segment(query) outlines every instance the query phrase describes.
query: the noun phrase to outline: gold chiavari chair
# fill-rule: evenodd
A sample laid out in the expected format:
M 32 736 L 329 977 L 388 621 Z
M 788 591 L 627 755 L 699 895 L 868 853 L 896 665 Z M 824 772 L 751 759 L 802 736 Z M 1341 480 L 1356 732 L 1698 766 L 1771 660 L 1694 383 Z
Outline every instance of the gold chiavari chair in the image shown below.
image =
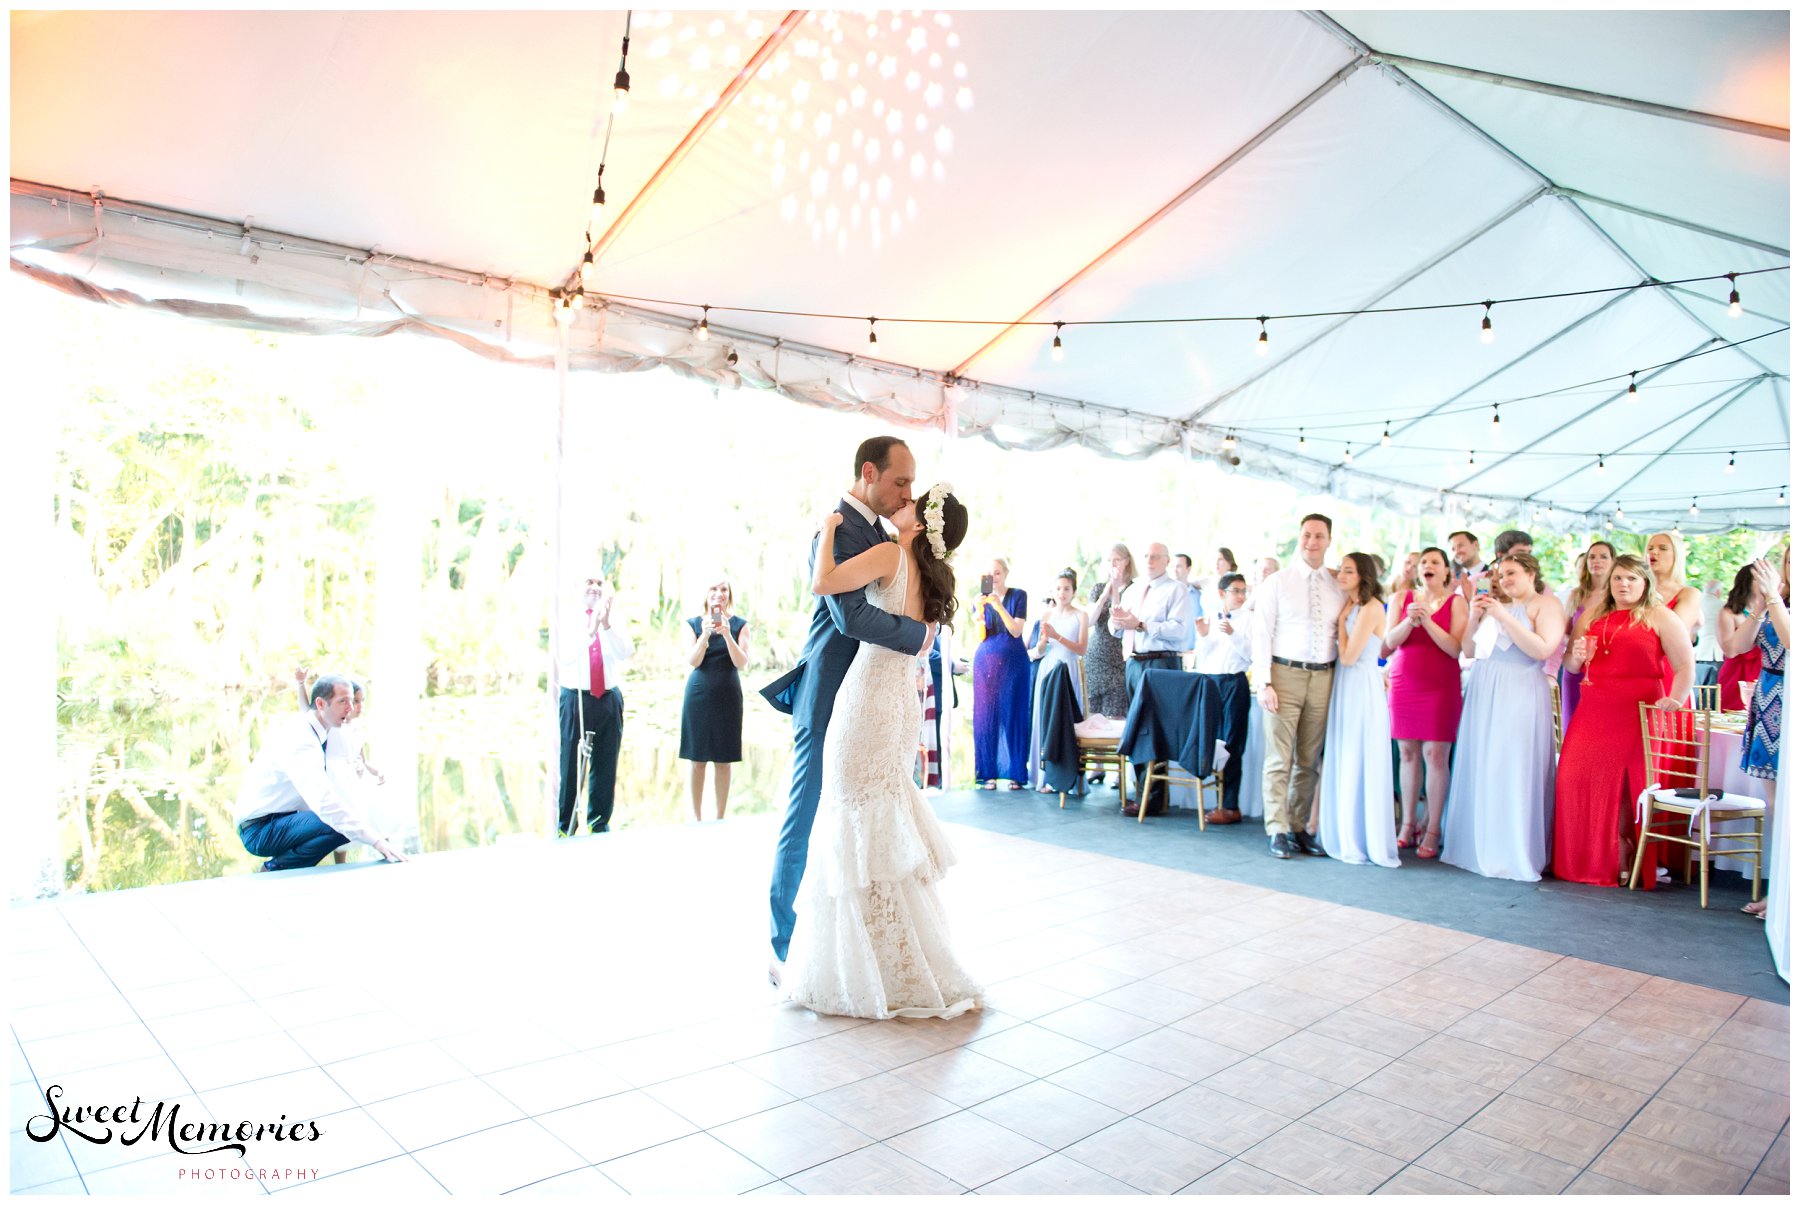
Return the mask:
M 1648 843 L 1655 841 L 1684 846 L 1700 859 L 1701 907 L 1707 908 L 1711 858 L 1721 853 L 1733 855 L 1752 854 L 1751 900 L 1759 899 L 1763 864 L 1765 802 L 1706 786 L 1711 765 L 1711 713 L 1659 708 L 1640 702 L 1640 722 L 1646 769 L 1646 788 L 1639 800 L 1639 838 L 1629 881 L 1630 889 L 1638 886 Z M 1752 830 L 1739 833 L 1715 832 L 1715 821 L 1752 820 Z M 1692 782 L 1694 786 L 1664 785 Z M 1691 878 L 1691 864 L 1684 877 Z

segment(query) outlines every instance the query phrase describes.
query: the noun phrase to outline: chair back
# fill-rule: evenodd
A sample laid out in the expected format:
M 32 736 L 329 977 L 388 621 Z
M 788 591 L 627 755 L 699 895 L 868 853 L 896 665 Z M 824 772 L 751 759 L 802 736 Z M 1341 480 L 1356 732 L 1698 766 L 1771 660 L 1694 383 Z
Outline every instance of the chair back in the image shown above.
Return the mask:
M 1721 710 L 1721 687 L 1717 684 L 1697 684 L 1692 687 L 1693 705 L 1695 710 L 1705 712 L 1717 712 Z
M 1660 709 L 1649 703 L 1639 703 L 1647 786 L 1659 786 L 1666 789 L 1686 787 L 1705 788 L 1708 782 L 1710 754 L 1711 718 L 1708 712 L 1683 709 Z
M 1550 701 L 1555 751 L 1560 752 L 1563 742 L 1562 693 L 1560 682 L 1560 675 L 1550 677 Z

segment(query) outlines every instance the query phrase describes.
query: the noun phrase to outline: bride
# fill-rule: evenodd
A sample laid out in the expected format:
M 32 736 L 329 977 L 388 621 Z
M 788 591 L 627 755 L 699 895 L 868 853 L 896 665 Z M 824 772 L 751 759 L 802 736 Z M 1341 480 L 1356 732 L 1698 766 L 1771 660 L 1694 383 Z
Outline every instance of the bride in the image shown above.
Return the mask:
M 980 989 L 951 951 L 947 920 L 934 886 L 955 857 L 913 778 L 921 720 L 914 656 L 862 643 L 843 681 L 825 739 L 821 800 L 809 841 L 805 878 L 791 946 L 787 998 L 820 1013 L 870 1018 L 949 1017 L 982 1007 Z M 838 594 L 864 586 L 870 604 L 926 622 L 949 623 L 955 614 L 954 576 L 947 560 L 966 534 L 967 512 L 942 483 L 917 503 L 908 503 L 892 516 L 899 542 L 878 544 L 839 566 L 833 561 L 833 533 L 842 516 L 835 511 L 825 517 L 812 586 L 815 594 Z

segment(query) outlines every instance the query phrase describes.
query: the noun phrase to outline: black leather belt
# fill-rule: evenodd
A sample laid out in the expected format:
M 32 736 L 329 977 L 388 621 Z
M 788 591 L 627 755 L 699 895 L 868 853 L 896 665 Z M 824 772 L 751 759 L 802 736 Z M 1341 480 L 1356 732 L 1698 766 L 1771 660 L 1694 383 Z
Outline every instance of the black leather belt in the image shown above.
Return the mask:
M 1154 651 L 1145 653 L 1133 653 L 1133 660 L 1140 660 L 1179 659 L 1182 654 L 1174 651 Z
M 1315 663 L 1293 660 L 1277 656 L 1272 656 L 1271 661 L 1276 664 L 1295 669 L 1309 671 L 1317 671 L 1330 670 L 1334 668 L 1335 663 Z

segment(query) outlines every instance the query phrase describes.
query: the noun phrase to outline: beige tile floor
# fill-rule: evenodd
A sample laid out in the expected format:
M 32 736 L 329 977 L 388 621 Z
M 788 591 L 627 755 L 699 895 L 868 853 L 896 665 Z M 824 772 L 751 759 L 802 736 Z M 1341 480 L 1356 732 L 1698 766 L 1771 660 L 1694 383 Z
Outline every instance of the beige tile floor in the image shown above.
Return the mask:
M 759 977 L 766 954 L 766 879 L 774 822 L 760 819 L 547 845 L 530 841 L 388 867 L 200 883 L 13 909 L 9 929 L 11 1184 L 20 1193 L 263 1191 L 401 1199 L 450 1193 L 1487 1193 L 1788 1192 L 1789 1008 L 1303 897 L 952 826 L 963 859 L 944 887 L 961 950 L 988 987 L 986 1011 L 950 1021 L 865 1022 L 817 1016 L 777 1002 Z M 26 1139 L 21 1131 L 52 1082 L 80 1100 L 180 1099 L 184 1118 L 317 1117 L 325 1136 L 311 1145 L 255 1143 L 246 1158 Z M 321 1177 L 292 1188 L 229 1174 L 302 1165 Z M 226 1174 L 195 1189 L 176 1177 L 199 1166 Z

